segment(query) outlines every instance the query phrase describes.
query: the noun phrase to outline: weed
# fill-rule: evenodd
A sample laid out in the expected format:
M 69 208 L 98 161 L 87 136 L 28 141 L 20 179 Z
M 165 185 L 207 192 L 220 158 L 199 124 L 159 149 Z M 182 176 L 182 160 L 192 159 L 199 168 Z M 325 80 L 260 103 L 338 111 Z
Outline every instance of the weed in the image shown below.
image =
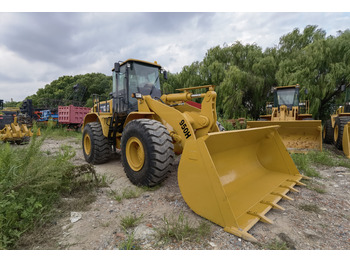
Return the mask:
M 269 250 L 288 250 L 290 249 L 287 244 L 286 242 L 278 240 L 279 239 L 273 239 L 272 241 L 264 245 L 262 245 L 262 249 Z
M 320 175 L 318 171 L 311 167 L 311 163 L 312 163 L 308 156 L 310 155 L 308 154 L 302 154 L 293 153 L 291 156 L 295 164 L 301 173 L 303 170 L 304 175 L 305 175 L 309 177 L 320 177 Z
M 22 234 L 32 228 L 32 225 L 39 221 L 50 208 L 58 199 L 62 181 L 62 175 L 73 166 L 69 161 L 68 157 L 62 157 L 62 153 L 55 158 L 47 156 L 39 150 L 43 140 L 32 137 L 30 144 L 26 147 L 16 148 L 12 147 L 8 144 L 0 144 L 0 151 L 0 237 L 0 248 L 6 248 L 11 247 Z
M 228 121 L 228 119 L 226 119 L 219 117 L 218 120 L 219 123 L 223 126 L 226 131 L 233 130 L 245 129 L 247 124 L 245 119 L 241 124 L 241 121 L 235 120 Z
M 129 234 L 127 239 L 121 242 L 118 247 L 120 251 L 121 250 L 140 250 L 141 248 L 138 242 L 138 241 L 135 240 L 133 232 L 132 234 Z
M 121 218 L 121 219 L 120 223 L 124 230 L 126 230 L 133 227 L 137 226 L 140 221 L 142 220 L 143 216 L 143 214 L 139 215 L 141 216 L 131 215 L 127 215 Z
M 184 240 L 193 241 L 198 241 L 204 237 L 209 236 L 211 229 L 210 224 L 205 221 L 200 222 L 200 224 L 196 227 L 190 224 L 187 218 L 181 212 L 178 217 L 169 219 L 165 217 L 163 219 L 163 224 L 160 228 L 155 228 L 157 240 L 167 243 L 172 239 L 178 241 L 186 241 Z
M 56 139 L 62 139 L 71 137 L 74 138 L 80 142 L 82 138 L 82 133 L 78 131 L 72 130 L 67 130 L 67 128 L 60 126 L 54 127 L 49 125 L 47 126 L 41 127 L 41 133 L 42 135 Z
M 321 177 L 318 171 L 316 171 L 311 165 L 322 165 L 332 167 L 341 166 L 345 167 L 350 168 L 350 160 L 337 157 L 333 156 L 330 151 L 324 150 L 322 152 L 316 151 L 311 151 L 306 154 L 290 154 L 293 160 L 300 172 L 303 172 L 305 176 L 312 177 L 316 177 L 320 178 Z M 314 189 L 316 190 L 323 191 L 322 189 Z
M 307 180 L 305 181 L 306 185 L 307 188 L 316 192 L 322 194 L 326 193 L 325 186 L 312 180 Z
M 333 158 L 330 152 L 323 150 L 322 152 L 318 151 L 310 151 L 307 155 L 307 157 L 311 163 L 315 164 L 319 164 L 332 167 L 332 166 L 336 166 L 338 161 Z
M 100 224 L 102 227 L 106 228 L 110 226 L 110 222 L 104 222 Z
M 113 183 L 114 179 L 112 178 L 108 178 L 107 175 L 104 174 L 100 176 L 100 187 L 107 187 L 111 184 Z
M 138 198 L 142 192 L 138 189 L 135 190 L 130 188 L 126 188 L 120 193 L 115 192 L 117 191 L 111 190 L 110 194 L 116 201 L 120 202 L 125 199 L 127 199 Z
M 24 147 L 11 147 L 8 143 L 0 144 L 0 249 L 9 249 L 15 247 L 18 240 L 26 233 L 46 223 L 54 214 L 54 208 L 60 201 L 61 194 L 66 194 L 71 197 L 73 193 L 84 192 L 80 198 L 86 203 L 92 200 L 93 196 L 86 193 L 91 191 L 97 180 L 95 174 L 83 173 L 78 175 L 74 172 L 75 168 L 70 161 L 74 154 L 69 147 L 62 147 L 56 156 L 48 155 L 39 150 L 46 136 L 38 138 L 33 136 L 29 144 Z M 83 205 L 79 202 L 79 206 Z
M 320 212 L 320 208 L 317 205 L 313 204 L 304 204 L 302 205 L 301 206 L 300 204 L 299 209 L 309 212 L 319 213 Z

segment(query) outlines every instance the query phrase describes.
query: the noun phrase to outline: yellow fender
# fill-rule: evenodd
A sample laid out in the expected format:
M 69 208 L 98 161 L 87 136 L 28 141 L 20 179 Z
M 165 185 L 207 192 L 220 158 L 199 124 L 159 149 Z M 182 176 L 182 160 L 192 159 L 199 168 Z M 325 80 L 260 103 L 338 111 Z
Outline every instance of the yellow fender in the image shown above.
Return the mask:
M 350 132 L 350 123 L 348 123 L 344 126 L 343 133 L 342 143 L 343 151 L 344 153 L 347 158 L 350 158 L 350 136 L 349 138 Z

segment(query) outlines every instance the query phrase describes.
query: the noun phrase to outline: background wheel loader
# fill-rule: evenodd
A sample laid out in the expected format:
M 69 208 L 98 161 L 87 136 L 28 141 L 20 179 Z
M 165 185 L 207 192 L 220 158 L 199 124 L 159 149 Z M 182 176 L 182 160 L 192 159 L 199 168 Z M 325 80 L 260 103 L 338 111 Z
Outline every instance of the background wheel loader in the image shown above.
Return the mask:
M 134 185 L 154 186 L 162 182 L 166 177 L 173 163 L 175 154 L 182 154 L 178 169 L 178 182 L 181 193 L 188 206 L 197 214 L 223 227 L 226 231 L 253 242 L 255 238 L 247 231 L 258 221 L 273 223 L 265 215 L 271 208 L 284 209 L 276 203 L 283 198 L 290 199 L 286 194 L 297 185 L 304 185 L 299 181 L 304 177 L 298 172 L 277 131 L 277 126 L 243 130 L 219 132 L 216 111 L 216 93 L 213 86 L 206 86 L 178 89 L 182 93 L 161 94 L 159 72 L 163 71 L 166 79 L 166 73 L 156 62 L 152 63 L 132 59 L 116 64 L 113 69 L 113 90 L 109 101 L 101 101 L 95 95 L 93 108 L 84 118 L 82 143 L 84 156 L 87 162 L 97 164 L 108 161 L 113 151 L 120 148 L 122 163 L 127 176 Z M 200 108 L 185 103 L 195 98 L 203 98 Z M 191 93 L 196 89 L 206 89 L 205 93 L 198 94 Z
M 350 99 L 350 85 L 349 85 L 342 90 L 345 91 L 345 100 L 344 104 L 337 109 L 335 113 L 330 116 L 330 119 L 326 120 L 323 130 L 323 139 L 325 143 L 334 144 L 336 148 L 343 151 L 347 158 L 350 158 Z
M 26 114 L 25 115 L 21 113 L 19 108 L 3 108 L 3 100 L 0 100 L 0 141 L 21 144 L 29 141 L 29 140 L 33 135 L 32 131 L 28 128 L 27 124 L 23 123 L 18 123 L 18 116 L 21 119 L 27 119 Z M 37 135 L 40 136 L 40 129 L 37 130 Z M 31 127 L 31 122 L 30 125 Z
M 322 151 L 322 125 L 321 120 L 313 120 L 312 116 L 309 112 L 309 103 L 307 100 L 303 101 L 299 101 L 299 95 L 300 85 L 292 85 L 288 86 L 275 87 L 272 89 L 273 95 L 273 103 L 267 103 L 266 108 L 266 115 L 261 115 L 259 121 L 247 121 L 247 128 L 262 127 L 274 125 L 279 125 L 280 127 L 278 131 L 285 145 L 290 152 L 304 152 L 307 150 L 313 149 Z

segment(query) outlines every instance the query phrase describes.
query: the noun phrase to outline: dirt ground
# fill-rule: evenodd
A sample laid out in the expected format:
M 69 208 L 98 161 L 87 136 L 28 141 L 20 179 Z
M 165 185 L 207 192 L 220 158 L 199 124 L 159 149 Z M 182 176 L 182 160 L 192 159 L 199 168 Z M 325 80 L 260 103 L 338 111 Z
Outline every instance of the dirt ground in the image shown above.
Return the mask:
M 177 183 L 177 169 L 179 158 L 177 158 L 171 174 L 155 191 L 143 191 L 139 197 L 120 201 L 114 199 L 112 192 L 121 192 L 126 188 L 137 190 L 135 186 L 130 183 L 125 174 L 118 154 L 114 159 L 105 164 L 95 166 L 97 173 L 107 179 L 110 187 L 98 188 L 96 201 L 89 205 L 88 211 L 74 213 L 57 221 L 59 229 L 55 237 L 56 249 L 75 250 L 118 250 L 121 242 L 127 240 L 127 234 L 120 225 L 121 218 L 126 215 L 142 216 L 140 223 L 134 230 L 134 236 L 143 250 L 251 250 L 270 249 L 279 243 L 284 243 L 288 249 L 305 250 L 350 250 L 350 170 L 342 167 L 332 167 L 316 166 L 322 178 L 312 178 L 307 187 L 303 186 L 296 187 L 300 192 L 289 192 L 288 196 L 292 197 L 295 201 L 283 200 L 279 203 L 286 211 L 272 210 L 266 216 L 273 221 L 272 225 L 259 222 L 248 232 L 258 240 L 258 244 L 249 242 L 226 232 L 221 227 L 211 223 L 211 232 L 209 237 L 198 242 L 194 241 L 175 241 L 168 243 L 160 243 L 155 238 L 155 229 L 163 223 L 165 217 L 177 217 L 182 214 L 194 223 L 198 223 L 204 219 L 194 213 L 184 202 Z M 76 151 L 76 155 L 73 160 L 77 165 L 86 163 L 83 156 L 81 146 L 76 139 L 68 139 L 61 141 L 47 139 L 43 145 L 42 150 L 56 151 L 63 143 L 72 146 Z M 44 249 L 49 248 L 44 246 L 38 246 L 34 249 Z

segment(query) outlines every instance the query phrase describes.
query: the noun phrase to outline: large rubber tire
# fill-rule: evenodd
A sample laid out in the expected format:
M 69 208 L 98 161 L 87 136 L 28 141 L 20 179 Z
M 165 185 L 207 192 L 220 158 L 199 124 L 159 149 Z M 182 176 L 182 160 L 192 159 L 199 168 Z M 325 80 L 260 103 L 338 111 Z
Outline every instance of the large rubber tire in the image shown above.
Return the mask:
M 334 130 L 331 123 L 331 119 L 327 119 L 323 128 L 323 142 L 329 144 L 333 144 L 334 142 Z
M 151 187 L 161 183 L 166 177 L 172 166 L 174 159 L 174 147 L 168 130 L 160 122 L 149 119 L 137 119 L 128 123 L 124 129 L 121 141 L 121 150 L 122 162 L 126 175 L 132 183 L 138 186 L 144 186 Z
M 103 135 L 101 124 L 98 122 L 90 122 L 84 127 L 83 134 L 82 142 L 83 152 L 85 159 L 88 163 L 95 164 L 101 164 L 105 163 L 110 160 L 112 153 L 111 146 L 108 142 L 108 138 Z
M 342 150 L 342 142 L 344 126 L 349 122 L 350 122 L 350 117 L 338 117 L 335 119 L 334 134 L 334 142 L 337 149 Z

